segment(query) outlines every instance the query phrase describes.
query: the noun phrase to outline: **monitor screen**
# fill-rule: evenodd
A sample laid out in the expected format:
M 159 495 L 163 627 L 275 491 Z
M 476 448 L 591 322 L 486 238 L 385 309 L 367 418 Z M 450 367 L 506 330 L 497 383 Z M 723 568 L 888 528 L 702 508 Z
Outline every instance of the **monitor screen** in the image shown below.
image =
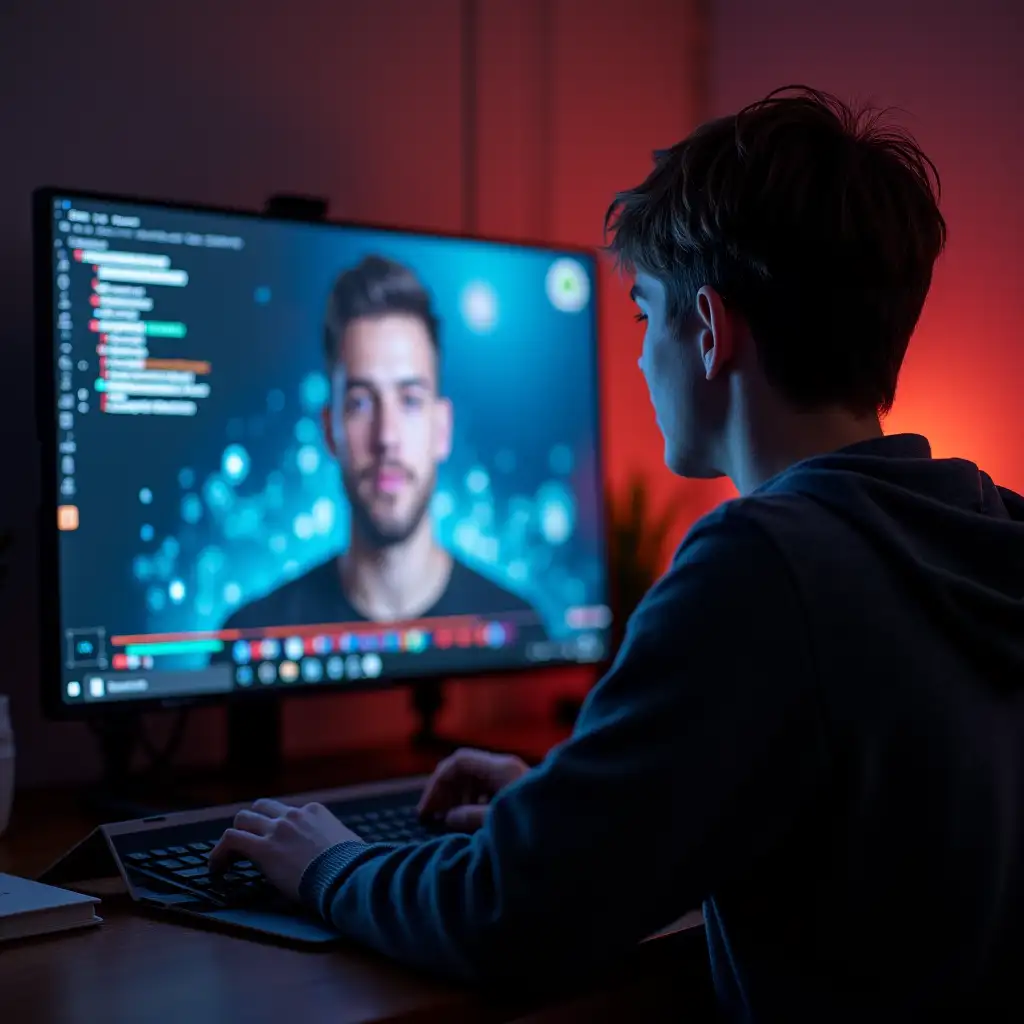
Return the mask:
M 43 382 L 44 499 L 52 612 L 45 643 L 60 654 L 59 712 L 115 701 L 179 702 L 285 690 L 364 687 L 423 676 L 447 676 L 603 658 L 610 622 L 602 512 L 594 257 L 583 252 L 351 225 L 305 222 L 48 190 L 36 196 L 36 233 Z

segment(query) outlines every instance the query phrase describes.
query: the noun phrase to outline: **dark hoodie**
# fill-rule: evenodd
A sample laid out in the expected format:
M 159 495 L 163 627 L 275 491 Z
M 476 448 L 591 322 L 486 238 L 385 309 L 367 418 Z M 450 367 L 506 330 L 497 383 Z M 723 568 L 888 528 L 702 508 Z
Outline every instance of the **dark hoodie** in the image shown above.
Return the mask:
M 572 738 L 496 799 L 482 831 L 398 848 L 344 842 L 318 858 L 303 876 L 303 898 L 347 935 L 402 960 L 469 979 L 514 985 L 541 977 L 591 976 L 615 963 L 633 944 L 703 902 L 718 1002 L 731 1020 L 839 1021 L 1020 1019 L 1024 1009 L 1011 983 L 1024 967 L 1024 502 L 964 460 L 933 460 L 925 438 L 902 434 L 800 462 L 746 497 L 726 504 L 693 526 L 668 571 L 635 614 L 616 664 L 589 695 Z

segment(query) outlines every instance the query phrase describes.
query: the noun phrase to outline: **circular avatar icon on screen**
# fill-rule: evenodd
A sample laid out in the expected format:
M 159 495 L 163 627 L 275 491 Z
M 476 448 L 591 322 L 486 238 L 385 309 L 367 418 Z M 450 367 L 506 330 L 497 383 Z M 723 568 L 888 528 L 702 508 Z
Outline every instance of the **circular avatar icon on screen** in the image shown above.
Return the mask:
M 585 308 L 590 298 L 590 283 L 588 275 L 580 262 L 567 256 L 556 260 L 551 264 L 546 277 L 546 291 L 549 299 L 553 306 L 560 311 L 570 313 L 578 312 Z

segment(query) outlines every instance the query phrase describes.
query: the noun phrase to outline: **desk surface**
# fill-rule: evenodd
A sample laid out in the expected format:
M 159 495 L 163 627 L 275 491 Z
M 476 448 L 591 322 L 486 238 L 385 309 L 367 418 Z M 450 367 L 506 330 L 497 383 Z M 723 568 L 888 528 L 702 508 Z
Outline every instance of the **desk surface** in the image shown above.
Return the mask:
M 681 955 L 694 961 L 697 934 L 652 942 L 615 984 L 544 1008 L 490 1004 L 468 990 L 436 981 L 356 949 L 310 952 L 269 945 L 226 934 L 186 927 L 146 914 L 125 897 L 106 898 L 99 911 L 105 922 L 97 928 L 25 941 L 0 948 L 0 1020 L 31 1024 L 136 1024 L 218 1021 L 353 1024 L 360 1022 L 408 1022 L 414 1024 L 515 1021 L 537 1024 L 632 1019 L 673 1019 L 679 1011 L 680 985 L 695 973 L 678 959 Z M 70 792 L 28 792 L 19 794 L 10 831 L 0 842 L 0 870 L 33 878 L 94 826 Z M 686 944 L 682 952 L 669 948 L 680 939 Z M 633 1016 L 642 1003 L 644 1017 Z

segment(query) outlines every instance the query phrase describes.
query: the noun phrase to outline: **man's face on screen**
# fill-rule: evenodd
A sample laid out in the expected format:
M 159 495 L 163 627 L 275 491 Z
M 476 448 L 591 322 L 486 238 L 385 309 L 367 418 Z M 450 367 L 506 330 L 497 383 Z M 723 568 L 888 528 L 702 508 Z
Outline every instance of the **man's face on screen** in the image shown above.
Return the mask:
M 435 487 L 437 465 L 448 457 L 451 448 L 452 418 L 450 403 L 438 395 L 437 353 L 424 322 L 405 313 L 353 320 L 340 340 L 337 361 L 332 378 L 332 402 L 326 413 L 328 439 L 341 467 L 343 483 L 352 509 L 353 526 L 374 546 L 385 547 L 406 540 L 423 520 Z

